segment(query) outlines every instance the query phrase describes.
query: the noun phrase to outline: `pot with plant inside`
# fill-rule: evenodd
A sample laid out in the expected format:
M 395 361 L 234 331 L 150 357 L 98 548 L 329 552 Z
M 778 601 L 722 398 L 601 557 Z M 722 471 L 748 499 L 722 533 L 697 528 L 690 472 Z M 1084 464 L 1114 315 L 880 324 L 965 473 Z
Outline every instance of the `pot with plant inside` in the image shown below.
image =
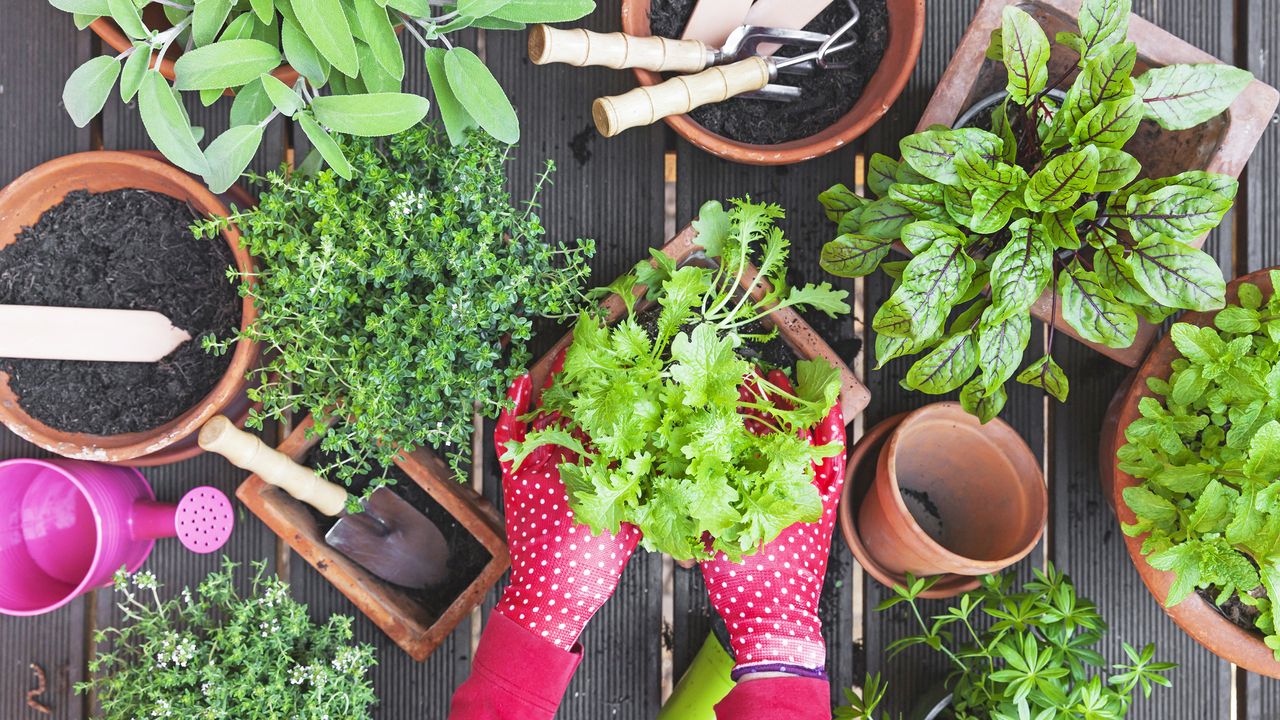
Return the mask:
M 1274 620 L 1274 602 L 1280 595 L 1280 511 L 1277 477 L 1280 471 L 1280 318 L 1280 297 L 1276 293 L 1280 270 L 1258 271 L 1232 282 L 1227 291 L 1228 306 L 1218 312 L 1186 314 L 1153 349 L 1118 408 L 1118 422 L 1109 443 L 1118 448 L 1113 459 L 1113 503 L 1126 537 L 1126 547 L 1146 586 L 1180 627 L 1216 655 L 1256 673 L 1280 678 L 1280 636 Z
M 847 705 L 835 709 L 835 720 L 889 720 L 893 715 L 880 709 L 881 704 L 913 706 L 911 720 L 952 720 L 956 718 L 1123 718 L 1133 706 L 1139 691 L 1147 698 L 1155 685 L 1170 686 L 1166 673 L 1177 666 L 1154 661 L 1155 647 L 1149 644 L 1139 651 L 1126 642 L 1120 643 L 1125 657 L 1107 667 L 1107 660 L 1096 648 L 1109 631 L 1093 602 L 1079 595 L 1070 579 L 1050 565 L 1016 590 L 1013 574 L 986 576 L 978 587 L 926 622 L 920 600 L 928 595 L 934 579 L 908 577 L 878 609 L 882 611 L 905 604 L 922 634 L 896 639 L 889 647 L 892 657 L 914 646 L 926 646 L 944 658 L 950 673 L 937 687 L 914 702 L 895 703 L 879 676 L 868 676 L 861 690 L 846 690 Z
M 732 559 L 747 555 L 794 523 L 817 521 L 822 507 L 813 479 L 813 464 L 835 452 L 834 445 L 812 446 L 805 436 L 838 402 L 847 424 L 868 404 L 868 393 L 829 346 L 795 312 L 803 307 L 834 315 L 848 312 L 845 292 L 827 284 L 791 286 L 785 282 L 788 242 L 774 222 L 783 215 L 780 207 L 737 200 L 727 209 L 718 202 L 704 203 L 693 225 L 606 288 L 602 313 L 581 315 L 574 329 L 531 370 L 534 387 L 542 387 L 560 357 L 563 365 L 541 403 L 567 420 L 565 426 L 531 431 L 523 442 L 509 442 L 504 457 L 518 465 L 541 445 L 560 445 L 576 451 L 576 460 L 560 465 L 576 518 L 596 531 L 616 532 L 624 521 L 643 531 L 642 546 L 682 561 L 709 558 L 721 550 Z M 759 250 L 759 269 L 747 260 Z M 577 437 L 593 438 L 589 449 Z
M 191 176 L 161 160 L 134 153 L 98 151 L 70 155 L 45 163 L 19 177 L 0 193 L 0 305 L 66 308 L 72 316 L 86 317 L 83 311 L 132 311 L 124 315 L 156 318 L 182 341 L 143 358 L 123 357 L 114 352 L 138 350 L 124 339 L 131 323 L 121 323 L 119 333 L 87 348 L 73 321 L 55 344 L 59 352 L 0 358 L 0 421 L 16 434 L 51 452 L 72 458 L 138 465 L 163 464 L 198 454 L 194 433 L 212 416 L 224 413 L 242 422 L 248 410 L 245 375 L 257 360 L 257 342 L 247 338 L 237 341 L 234 334 L 253 322 L 257 311 L 248 296 L 241 297 L 227 280 L 229 270 L 251 278 L 255 267 L 223 202 Z M 191 231 L 193 224 L 221 218 L 220 230 L 205 240 Z M 223 343 L 217 353 L 207 352 L 201 342 L 217 338 Z
M 866 184 L 878 199 L 861 198 L 838 184 L 819 198 L 841 234 L 823 248 L 822 265 L 837 276 L 860 277 L 880 268 L 894 280 L 892 294 L 874 315 L 877 367 L 898 356 L 921 354 L 904 381 L 909 388 L 934 395 L 959 390 L 962 405 L 985 420 L 998 415 L 1006 400 L 1005 383 L 1011 379 L 1043 389 L 1061 402 L 1068 396 L 1068 379 L 1053 357 L 1054 341 L 1062 331 L 1124 359 L 1141 354 L 1155 324 L 1181 309 L 1206 310 L 1222 307 L 1225 281 L 1215 260 L 1197 248 L 1206 233 L 1219 225 L 1237 193 L 1237 181 L 1230 175 L 1193 168 L 1200 162 L 1178 154 L 1144 165 L 1135 153 L 1161 146 L 1150 138 L 1183 138 L 1165 130 L 1213 128 L 1223 110 L 1235 110 L 1245 88 L 1256 84 L 1248 72 L 1220 64 L 1170 65 L 1138 73 L 1139 45 L 1126 39 L 1129 2 L 1086 0 L 1080 19 L 1082 35 L 1059 34 L 1063 44 L 1055 56 L 1043 27 L 1027 12 L 998 0 L 990 0 L 983 9 L 1002 18 L 986 52 L 1002 61 L 1005 99 L 974 120 L 985 127 L 931 127 L 901 140 L 901 161 L 877 153 L 871 160 Z M 1045 354 L 1020 370 L 1033 316 L 1052 322 Z M 941 89 L 933 102 L 956 112 L 931 111 L 928 117 L 952 121 L 965 106 Z M 1050 78 L 1076 76 L 1060 102 L 1053 99 Z M 1243 141 L 1228 132 L 1229 145 L 1213 150 L 1235 159 Z M 1135 40 L 1150 40 L 1157 31 L 1135 19 Z M 910 260 L 884 262 L 894 245 L 905 247 Z M 1051 57 L 1072 56 L 1067 72 L 1051 68 Z M 1239 165 L 1211 160 L 1207 167 L 1238 173 Z M 1171 92 L 1174 86 L 1205 88 L 1193 94 Z M 1184 171 L 1162 175 L 1173 163 Z
M 376 580 L 323 544 L 324 520 L 286 494 L 252 478 L 237 493 L 245 503 L 415 657 L 421 659 L 480 601 L 507 565 L 500 520 L 489 503 L 454 481 L 467 478 L 476 416 L 495 416 L 505 404 L 505 390 L 525 369 L 534 319 L 570 316 L 588 304 L 581 289 L 592 242 L 549 243 L 532 204 L 515 207 L 505 187 L 509 146 L 477 131 L 454 145 L 433 125 L 423 125 L 384 139 L 343 138 L 339 150 L 351 160 L 350 180 L 329 169 L 268 174 L 258 207 L 234 215 L 247 247 L 263 260 L 252 297 L 259 316 L 241 334 L 273 350 L 253 376 L 261 382 L 251 396 L 262 405 L 250 417 L 249 426 L 312 415 L 279 449 L 360 497 L 404 472 L 416 482 L 392 482 L 411 504 L 426 502 L 425 494 L 447 509 L 484 548 L 483 570 L 446 597 L 414 598 Z

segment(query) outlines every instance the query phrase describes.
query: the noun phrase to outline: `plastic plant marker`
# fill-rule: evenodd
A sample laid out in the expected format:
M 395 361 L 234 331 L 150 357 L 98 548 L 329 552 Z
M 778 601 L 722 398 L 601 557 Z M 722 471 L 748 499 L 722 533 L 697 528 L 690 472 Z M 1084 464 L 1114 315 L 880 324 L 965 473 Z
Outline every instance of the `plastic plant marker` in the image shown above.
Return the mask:
M 828 6 L 834 0 L 757 0 L 746 14 L 745 25 L 793 29 L 798 30 L 803 28 Z M 760 55 L 769 56 L 781 46 L 775 45 L 763 45 L 759 48 Z
M 724 44 L 730 33 L 745 22 L 752 5 L 752 0 L 701 0 L 695 7 L 685 27 L 681 39 L 699 40 L 713 47 L 718 47 Z
M 163 314 L 151 311 L 10 305 L 0 305 L 0 357 L 14 358 L 114 362 L 157 362 L 192 338 L 187 332 L 174 326 Z

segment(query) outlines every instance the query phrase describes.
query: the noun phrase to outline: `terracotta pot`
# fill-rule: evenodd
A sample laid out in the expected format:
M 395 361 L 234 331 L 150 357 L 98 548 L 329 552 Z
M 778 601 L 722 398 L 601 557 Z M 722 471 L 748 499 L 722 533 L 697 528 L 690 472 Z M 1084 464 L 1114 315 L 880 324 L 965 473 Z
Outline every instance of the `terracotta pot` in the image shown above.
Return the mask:
M 459 484 L 446 464 L 430 452 L 422 449 L 400 456 L 395 464 L 461 523 L 492 556 L 475 580 L 438 616 L 434 616 L 399 588 L 374 576 L 342 554 L 328 547 L 310 509 L 282 490 L 267 484 L 254 474 L 238 487 L 237 496 L 248 508 L 416 661 L 424 661 L 480 603 L 509 567 L 510 561 L 503 520 L 491 503 L 470 488 Z M 306 438 L 307 432 L 315 423 L 310 415 L 279 444 L 278 450 L 301 463 L 320 438 Z
M 105 17 L 99 17 L 88 26 L 103 42 L 118 53 L 123 52 L 132 47 L 132 42 L 112 19 Z M 171 27 L 159 4 L 151 3 L 144 10 L 144 21 L 149 28 L 164 29 Z M 174 80 L 174 62 L 182 53 L 182 48 L 175 44 L 169 51 L 160 66 L 160 72 L 169 82 Z M 286 63 L 271 72 L 274 76 L 291 87 L 297 80 L 300 74 Z M 232 90 L 227 90 L 226 94 L 233 94 Z
M 1047 490 L 1036 457 L 1016 431 L 998 419 L 984 425 L 954 402 L 939 402 L 921 408 L 904 417 L 878 455 L 876 479 L 858 510 L 858 532 L 868 554 L 893 575 L 909 572 L 917 576 L 948 574 L 975 576 L 998 572 L 1026 556 L 1037 544 L 1047 521 Z
M 780 165 L 796 163 L 822 156 L 841 148 L 863 134 L 881 118 L 900 95 L 916 65 L 924 32 L 925 0 L 888 0 L 889 22 L 889 39 L 880 65 L 868 82 L 856 104 L 830 127 L 810 137 L 774 145 L 754 145 L 733 140 L 705 129 L 688 115 L 668 116 L 665 121 L 681 136 L 701 149 L 730 161 L 758 165 Z M 649 16 L 650 0 L 622 0 L 622 29 L 625 34 L 640 36 L 651 36 Z M 641 85 L 654 85 L 664 80 L 658 73 L 637 69 L 635 73 Z
M 781 337 L 800 359 L 824 358 L 839 371 L 841 379 L 840 403 L 846 424 L 851 422 L 869 404 L 870 394 L 847 365 L 815 330 L 790 308 L 784 308 L 767 316 L 763 321 L 768 326 L 776 326 Z M 702 248 L 695 243 L 697 232 L 689 225 L 661 249 L 663 253 L 674 260 L 677 266 L 683 264 Z M 542 388 L 555 357 L 572 343 L 572 332 L 561 338 L 530 370 L 534 388 Z M 602 304 L 609 322 L 614 324 L 624 316 L 626 309 L 622 299 L 612 293 Z M 756 276 L 756 269 L 749 265 L 742 278 L 743 287 L 749 286 Z M 762 283 L 753 294 L 753 298 L 760 299 L 769 291 L 768 283 Z M 649 307 L 653 303 L 642 300 L 637 306 L 637 312 Z M 644 286 L 637 286 L 636 295 L 641 298 L 645 291 Z
M 1115 440 L 1119 423 L 1119 413 L 1124 401 L 1133 384 L 1137 374 L 1136 370 L 1128 373 L 1122 381 L 1108 404 L 1104 416 L 1098 446 L 1099 480 L 1103 495 L 1114 513 L 1113 495 L 1115 454 L 1117 447 Z
M 129 465 L 156 465 L 181 460 L 200 454 L 195 435 L 206 420 L 219 413 L 243 421 L 250 404 L 245 394 L 246 374 L 258 359 L 257 343 L 239 341 L 225 374 L 203 400 L 176 418 L 152 430 L 109 436 L 58 431 L 29 416 L 22 408 L 19 399 L 9 387 L 7 374 L 0 373 L 0 421 L 18 436 L 53 453 L 72 458 Z M 140 153 L 96 151 L 65 156 L 40 165 L 19 177 L 0 192 L 0 250 L 13 242 L 23 227 L 33 225 L 46 210 L 58 204 L 72 190 L 103 192 L 125 188 L 135 188 L 162 193 L 187 203 L 199 214 L 228 216 L 228 208 L 201 183 L 167 163 Z M 254 261 L 240 245 L 239 231 L 233 226 L 221 233 L 234 255 L 239 272 L 253 273 Z M 251 297 L 242 300 L 241 328 L 246 328 L 257 316 Z
M 1159 177 L 1200 169 L 1238 177 L 1280 102 L 1280 94 L 1272 87 L 1256 79 L 1234 102 L 1225 114 L 1189 131 L 1168 132 L 1147 121 L 1125 149 L 1142 161 L 1144 176 Z M 1081 0 L 983 0 L 916 128 L 918 132 L 936 124 L 952 127 L 962 113 L 982 99 L 1004 88 L 1007 78 L 1003 65 L 984 57 L 993 30 L 1001 26 L 1003 9 L 1014 4 L 1030 13 L 1042 25 L 1051 39 L 1059 31 L 1075 31 Z M 1193 46 L 1133 14 L 1128 36 L 1138 49 L 1137 75 L 1150 68 L 1180 63 L 1220 63 L 1217 58 Z M 1138 335 L 1131 347 L 1115 349 L 1081 340 L 1102 353 L 1131 367 L 1138 365 L 1158 333 L 1156 327 L 1139 319 Z M 1077 54 L 1061 45 L 1053 44 L 1049 75 L 1053 79 L 1072 72 L 1064 86 L 1073 81 Z M 1051 320 L 1059 331 L 1080 339 L 1061 315 L 1062 302 L 1055 317 L 1051 318 L 1052 304 L 1048 290 L 1032 308 L 1033 315 L 1046 323 Z
M 1143 581 L 1160 606 L 1184 632 L 1219 657 L 1252 672 L 1280 679 L 1280 663 L 1264 643 L 1261 635 L 1243 629 L 1228 620 L 1212 605 L 1194 593 L 1175 607 L 1166 607 L 1165 602 L 1175 578 L 1174 574 L 1152 568 L 1140 551 L 1146 535 L 1134 538 L 1124 534 L 1125 546 Z M 1138 371 L 1118 410 L 1118 423 L 1109 442 L 1117 449 L 1126 444 L 1125 429 L 1141 416 L 1138 406 L 1143 397 L 1156 397 L 1147 386 L 1147 378 L 1169 378 L 1172 361 L 1182 357 L 1167 335 L 1155 346 Z M 1111 501 L 1121 524 L 1137 522 L 1135 516 L 1123 499 L 1124 489 L 1141 484 L 1139 480 L 1121 470 L 1113 453 L 1112 466 L 1114 480 Z M 1227 286 L 1227 305 L 1237 302 L 1239 285 L 1246 282 L 1257 285 L 1268 297 L 1273 291 L 1268 270 L 1260 270 L 1236 279 Z M 1178 321 L 1200 326 L 1211 325 L 1217 312 L 1184 314 Z

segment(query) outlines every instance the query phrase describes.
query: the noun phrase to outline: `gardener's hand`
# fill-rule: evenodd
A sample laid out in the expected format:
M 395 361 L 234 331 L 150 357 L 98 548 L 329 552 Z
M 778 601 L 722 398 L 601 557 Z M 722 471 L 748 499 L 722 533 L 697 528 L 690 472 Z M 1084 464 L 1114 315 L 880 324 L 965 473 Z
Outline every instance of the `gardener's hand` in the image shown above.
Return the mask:
M 701 565 L 713 606 L 726 622 L 736 658 L 734 680 L 767 672 L 825 679 L 825 645 L 817 612 L 827 563 L 837 506 L 845 470 L 845 429 L 839 402 L 808 438 L 813 445 L 837 443 L 842 452 L 815 465 L 815 483 L 822 499 L 823 513 L 816 523 L 796 523 L 739 564 L 732 563 L 722 554 Z M 775 370 L 767 376 L 769 381 L 786 391 L 793 392 L 786 376 Z M 756 424 L 747 419 L 748 428 Z
M 617 536 L 606 532 L 594 537 L 589 528 L 575 521 L 558 468 L 562 462 L 575 462 L 575 454 L 557 445 L 538 448 L 514 472 L 510 462 L 502 462 L 504 508 L 512 563 L 510 583 L 497 606 L 498 612 L 564 650 L 573 647 L 586 624 L 614 591 L 624 568 L 641 536 L 635 527 L 624 523 Z M 507 394 L 515 407 L 500 414 L 494 436 L 499 456 L 504 454 L 508 440 L 524 441 L 528 427 L 520 418 L 528 413 L 531 399 L 531 380 L 527 374 L 516 380 Z M 533 428 L 541 429 L 559 421 L 553 414 L 536 418 Z M 563 364 L 562 353 L 546 383 L 548 387 Z

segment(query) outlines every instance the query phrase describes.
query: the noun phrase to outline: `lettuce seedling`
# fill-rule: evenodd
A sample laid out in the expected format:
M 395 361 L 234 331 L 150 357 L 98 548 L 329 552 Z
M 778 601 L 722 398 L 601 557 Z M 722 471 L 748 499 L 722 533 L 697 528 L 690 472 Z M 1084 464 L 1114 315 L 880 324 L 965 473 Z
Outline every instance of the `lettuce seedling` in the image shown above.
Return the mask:
M 826 416 L 840 394 L 839 372 L 824 359 L 800 360 L 794 368 L 794 393 L 753 374 L 753 365 L 739 353 L 745 342 L 772 340 L 778 330 L 760 331 L 758 322 L 781 307 L 817 309 L 831 316 L 849 311 L 845 292 L 826 284 L 791 287 L 785 279 L 788 242 L 774 222 L 784 214 L 779 206 L 737 200 L 727 212 L 718 201 L 705 204 L 694 224 L 698 242 L 715 267 L 687 264 L 680 267 L 660 251 L 602 291 L 619 295 L 626 304 L 626 316 L 612 328 L 596 317 L 581 315 L 555 384 L 542 394 L 545 411 L 561 412 L 568 425 L 531 432 L 524 442 L 509 442 L 504 458 L 519 465 L 535 448 L 560 444 L 579 456 L 559 467 L 576 517 L 595 531 L 617 531 L 624 521 L 640 527 L 646 549 L 669 553 L 678 560 L 707 559 L 719 550 L 736 560 L 794 523 L 817 521 L 823 508 L 813 483 L 813 463 L 842 452 L 836 445 L 812 446 L 802 434 Z M 744 283 L 752 254 L 760 249 L 759 274 Z M 652 323 L 636 294 L 643 285 L 643 304 L 660 307 Z M 743 423 L 748 410 L 765 433 L 750 432 Z M 767 288 L 759 301 L 751 295 L 761 287 Z M 751 387 L 744 400 L 738 390 Z
M 1197 589 L 1211 590 L 1218 605 L 1233 598 L 1254 609 L 1255 623 L 1280 660 L 1280 637 L 1273 617 L 1275 598 L 1280 597 L 1280 482 L 1280 396 L 1280 295 L 1265 299 L 1259 287 L 1244 282 L 1239 289 L 1239 301 L 1216 315 L 1213 328 L 1176 323 L 1169 334 L 1182 357 L 1173 362 L 1170 378 L 1150 378 L 1147 385 L 1157 395 L 1140 400 L 1141 417 L 1124 429 L 1127 443 L 1118 450 L 1119 468 L 1143 482 L 1124 491 L 1123 498 L 1138 520 L 1123 527 L 1128 536 L 1147 535 L 1141 550 L 1153 568 L 1176 574 L 1165 604 L 1174 607 Z M 1280 272 L 1271 272 L 1271 281 L 1280 284 Z
M 1171 131 L 1194 127 L 1223 112 L 1252 80 L 1250 72 L 1221 64 L 1175 65 L 1155 68 L 1133 78 L 1138 49 L 1127 38 L 1130 0 L 1085 0 L 1079 15 L 1080 33 L 1059 33 L 1057 41 L 1078 55 L 1078 73 L 1066 93 L 1053 94 L 1076 68 L 1050 82 L 1050 41 L 1031 15 L 1009 5 L 987 53 L 1007 70 L 1007 97 L 979 127 L 936 127 L 901 139 L 901 162 L 877 153 L 870 160 L 866 184 L 879 199 L 863 199 L 839 184 L 819 197 L 840 235 L 822 249 L 822 266 L 837 276 L 858 277 L 880 268 L 895 281 L 891 296 L 873 316 L 877 368 L 896 357 L 921 354 L 902 383 L 909 389 L 935 395 L 959 390 L 962 405 L 985 422 L 999 414 L 1007 399 L 1005 384 L 1010 379 L 1042 389 L 1062 402 L 1068 397 L 1068 377 L 1051 356 L 1056 333 L 1051 326 L 1046 354 L 1019 370 L 1031 335 L 1030 310 L 1047 288 L 1053 290 L 1050 317 L 1060 314 L 1081 339 L 1119 349 L 1135 342 L 1139 316 L 1158 323 L 1179 309 L 1206 310 L 1223 307 L 1225 282 L 1215 260 L 1191 244 L 1220 223 L 1237 193 L 1236 179 L 1196 170 L 1165 178 L 1142 178 L 1140 161 L 1123 149 L 1145 120 Z M 882 262 L 896 242 L 915 256 L 906 262 Z

